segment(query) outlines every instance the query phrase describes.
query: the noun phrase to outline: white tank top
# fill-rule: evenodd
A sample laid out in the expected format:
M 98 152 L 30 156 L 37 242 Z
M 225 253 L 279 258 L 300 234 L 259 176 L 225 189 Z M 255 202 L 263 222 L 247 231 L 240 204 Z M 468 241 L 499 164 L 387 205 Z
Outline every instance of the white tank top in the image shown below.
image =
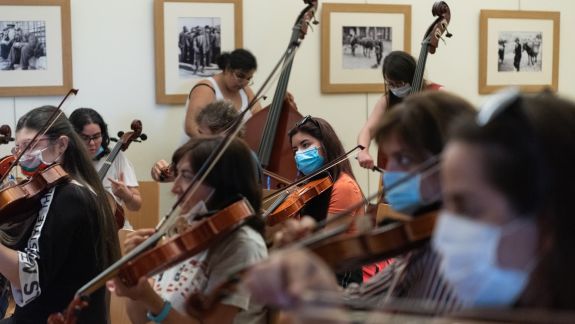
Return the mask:
M 216 81 L 213 77 L 208 77 L 207 79 L 211 84 L 215 92 L 216 101 L 217 100 L 225 100 L 225 99 Z M 248 98 L 246 93 L 244 89 L 240 89 L 239 93 L 241 98 L 241 103 L 240 112 L 241 112 L 247 108 L 249 101 L 248 103 Z M 245 120 L 249 119 L 252 115 L 250 110 L 244 117 L 244 121 Z
M 225 100 L 221 91 L 216 81 L 213 77 L 209 77 L 206 79 L 210 82 L 215 93 L 215 100 Z M 242 88 L 239 92 L 241 99 L 241 103 L 240 112 L 245 110 L 249 104 L 247 94 Z M 188 135 L 187 135 L 184 130 L 181 142 L 184 145 L 189 139 Z M 252 116 L 252 112 L 248 111 L 244 116 L 244 121 L 246 121 Z M 188 108 L 190 98 L 190 94 L 189 94 L 186 101 L 185 107 Z M 184 127 L 185 129 L 185 122 Z

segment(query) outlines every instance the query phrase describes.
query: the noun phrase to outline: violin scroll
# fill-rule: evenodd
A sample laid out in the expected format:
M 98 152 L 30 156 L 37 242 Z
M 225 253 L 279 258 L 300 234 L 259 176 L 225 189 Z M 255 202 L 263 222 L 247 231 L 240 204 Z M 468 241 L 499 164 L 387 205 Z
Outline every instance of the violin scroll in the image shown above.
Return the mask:
M 147 135 L 142 133 L 142 124 L 140 120 L 136 119 L 131 122 L 131 131 L 127 132 L 121 132 L 123 131 L 118 132 L 119 140 L 122 144 L 121 149 L 122 151 L 126 151 L 129 146 L 132 142 L 138 142 L 147 140 Z
M 434 3 L 432 9 L 432 13 L 434 17 L 438 17 L 434 22 L 428 29 L 423 40 L 428 42 L 429 46 L 428 49 L 429 53 L 434 54 L 438 46 L 439 41 L 444 33 L 446 37 L 450 38 L 452 34 L 448 32 L 447 28 L 450 22 L 451 16 L 450 9 L 447 3 L 443 1 L 438 1 Z
M 7 144 L 11 141 L 12 141 L 16 140 L 12 137 L 12 134 L 11 129 L 9 125 L 3 125 L 1 126 L 0 127 L 0 144 Z

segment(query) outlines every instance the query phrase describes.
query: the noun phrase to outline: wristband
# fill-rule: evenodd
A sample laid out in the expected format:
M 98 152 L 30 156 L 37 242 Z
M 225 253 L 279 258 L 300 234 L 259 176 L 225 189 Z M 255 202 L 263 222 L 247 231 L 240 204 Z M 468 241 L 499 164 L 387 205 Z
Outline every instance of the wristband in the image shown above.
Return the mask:
M 147 319 L 154 322 L 155 323 L 160 323 L 165 320 L 169 313 L 172 307 L 170 301 L 164 300 L 164 303 L 162 308 L 158 315 L 154 315 L 149 310 L 146 315 Z

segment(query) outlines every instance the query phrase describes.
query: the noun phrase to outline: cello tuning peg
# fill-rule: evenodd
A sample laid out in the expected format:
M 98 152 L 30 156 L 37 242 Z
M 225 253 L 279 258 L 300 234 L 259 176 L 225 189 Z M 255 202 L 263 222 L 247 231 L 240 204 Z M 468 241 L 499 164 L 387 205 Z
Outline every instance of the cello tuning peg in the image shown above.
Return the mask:
M 122 137 L 124 134 L 124 132 L 123 131 L 119 131 L 118 133 L 118 137 Z
M 454 35 L 450 33 L 446 27 L 446 35 L 445 36 L 449 38 L 450 38 Z
M 140 141 L 144 141 L 147 140 L 147 135 L 143 133 L 142 133 L 139 138 L 142 140 Z
M 117 142 L 118 142 L 118 138 L 112 137 L 111 136 L 110 141 Z

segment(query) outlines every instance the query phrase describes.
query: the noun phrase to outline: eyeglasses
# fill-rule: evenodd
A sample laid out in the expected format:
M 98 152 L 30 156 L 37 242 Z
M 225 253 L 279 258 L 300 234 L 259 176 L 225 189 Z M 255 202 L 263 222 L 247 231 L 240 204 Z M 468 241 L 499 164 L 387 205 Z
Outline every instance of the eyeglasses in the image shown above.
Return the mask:
M 238 82 L 245 82 L 249 83 L 246 85 L 250 86 L 253 85 L 253 75 L 248 77 L 247 77 L 245 73 L 238 71 L 233 71 L 232 73 Z
M 30 141 L 27 141 L 14 146 L 11 150 L 11 152 L 14 156 L 18 155 L 21 151 L 29 145 Z M 37 139 L 35 143 L 34 144 L 30 146 L 29 150 L 31 150 L 35 148 L 40 142 L 48 140 L 52 140 L 52 138 L 48 137 L 43 138 Z
M 99 133 L 92 135 L 93 136 L 83 134 L 79 134 L 80 138 L 86 143 L 88 144 L 92 141 L 96 142 L 98 140 L 102 138 L 102 134 L 100 133 Z
M 301 120 L 297 122 L 296 121 L 295 127 L 298 128 L 302 127 L 302 126 L 308 122 L 310 122 L 317 127 L 320 137 L 323 138 L 322 131 L 319 122 L 312 117 L 311 115 L 307 115 Z

